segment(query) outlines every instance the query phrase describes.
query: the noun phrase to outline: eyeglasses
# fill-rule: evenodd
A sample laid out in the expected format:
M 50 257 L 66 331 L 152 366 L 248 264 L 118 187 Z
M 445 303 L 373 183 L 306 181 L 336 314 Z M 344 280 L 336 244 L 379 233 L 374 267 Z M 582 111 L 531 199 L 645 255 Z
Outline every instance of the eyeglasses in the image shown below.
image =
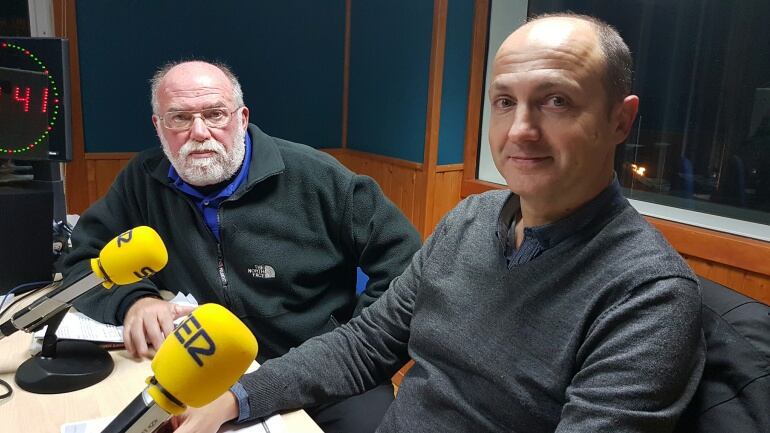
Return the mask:
M 191 128 L 196 117 L 200 117 L 208 128 L 221 128 L 227 125 L 231 119 L 231 115 L 240 109 L 240 107 L 232 111 L 228 111 L 226 107 L 216 107 L 198 111 L 171 111 L 167 112 L 162 115 L 163 124 L 167 129 L 176 130 L 186 130 Z

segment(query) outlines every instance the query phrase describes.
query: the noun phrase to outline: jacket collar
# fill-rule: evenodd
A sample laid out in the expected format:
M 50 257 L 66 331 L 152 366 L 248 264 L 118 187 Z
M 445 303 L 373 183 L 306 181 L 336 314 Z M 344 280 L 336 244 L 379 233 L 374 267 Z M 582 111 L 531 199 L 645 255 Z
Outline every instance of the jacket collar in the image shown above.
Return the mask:
M 250 190 L 253 186 L 270 177 L 282 173 L 285 169 L 285 164 L 274 138 L 264 133 L 255 125 L 249 124 L 247 132 L 251 138 L 252 144 L 251 160 L 249 162 L 249 174 L 247 180 L 232 194 L 231 199 L 236 199 Z M 171 186 L 168 176 L 170 162 L 166 156 L 161 153 L 161 159 L 150 158 L 144 162 L 145 169 L 153 178 L 162 183 Z

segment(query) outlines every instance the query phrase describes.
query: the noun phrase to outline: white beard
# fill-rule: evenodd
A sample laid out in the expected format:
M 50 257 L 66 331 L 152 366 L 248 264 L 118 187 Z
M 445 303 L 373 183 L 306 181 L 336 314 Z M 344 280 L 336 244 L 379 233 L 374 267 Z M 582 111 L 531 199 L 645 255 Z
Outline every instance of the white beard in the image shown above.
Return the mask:
M 160 133 L 159 137 L 162 145 L 162 149 L 181 178 L 187 183 L 194 186 L 205 186 L 217 184 L 231 178 L 241 167 L 245 153 L 245 140 L 246 129 L 239 124 L 231 146 L 231 152 L 227 152 L 225 146 L 217 140 L 211 139 L 203 142 L 199 142 L 190 140 L 181 147 L 177 155 L 173 155 L 167 142 Z M 197 157 L 193 158 L 189 156 L 192 152 L 199 152 L 201 151 L 210 151 L 216 154 L 212 156 L 204 158 Z

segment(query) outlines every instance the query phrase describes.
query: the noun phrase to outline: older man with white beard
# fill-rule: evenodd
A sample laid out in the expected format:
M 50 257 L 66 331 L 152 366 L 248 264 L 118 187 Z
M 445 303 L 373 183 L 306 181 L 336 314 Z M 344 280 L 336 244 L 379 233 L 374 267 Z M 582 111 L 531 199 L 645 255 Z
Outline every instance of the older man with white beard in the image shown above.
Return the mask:
M 135 356 L 150 358 L 173 328 L 173 320 L 190 311 L 161 299 L 160 290 L 189 292 L 200 302 L 214 302 L 226 306 L 248 325 L 260 342 L 260 362 L 281 355 L 306 340 L 345 323 L 385 292 L 391 280 L 401 273 L 420 244 L 417 232 L 371 178 L 354 174 L 330 156 L 309 147 L 268 136 L 248 121 L 249 115 L 238 80 L 226 66 L 197 61 L 170 64 L 158 71 L 151 82 L 153 122 L 162 146 L 139 153 L 118 176 L 107 194 L 84 213 L 72 235 L 73 248 L 65 255 L 65 285 L 89 271 L 89 261 L 115 235 L 138 225 L 149 225 L 159 232 L 169 252 L 169 264 L 151 279 L 107 291 L 93 291 L 77 300 L 76 308 L 102 322 L 123 325 L 126 349 Z M 325 431 L 372 432 L 392 400 L 392 386 L 387 383 L 362 395 L 307 411 Z M 240 419 L 249 417 L 246 392 L 237 384 L 228 395 L 241 403 Z M 365 292 L 356 297 L 356 267 L 370 276 Z

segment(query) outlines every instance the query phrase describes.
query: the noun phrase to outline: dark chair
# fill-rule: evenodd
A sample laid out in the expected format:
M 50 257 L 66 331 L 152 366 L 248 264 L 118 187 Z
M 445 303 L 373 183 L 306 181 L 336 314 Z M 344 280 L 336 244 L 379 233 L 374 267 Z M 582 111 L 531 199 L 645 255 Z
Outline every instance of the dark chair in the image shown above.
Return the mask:
M 682 433 L 770 433 L 770 307 L 714 282 L 700 278 L 703 297 L 703 325 L 707 348 L 707 357 L 703 376 L 693 399 L 680 420 L 676 431 Z

